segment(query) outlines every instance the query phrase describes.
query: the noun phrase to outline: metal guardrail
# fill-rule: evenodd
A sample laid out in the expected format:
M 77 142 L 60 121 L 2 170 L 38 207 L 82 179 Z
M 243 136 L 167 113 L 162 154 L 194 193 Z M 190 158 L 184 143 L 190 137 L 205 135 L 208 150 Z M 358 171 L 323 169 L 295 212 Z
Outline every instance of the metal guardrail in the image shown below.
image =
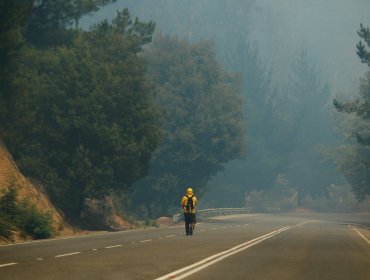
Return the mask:
M 197 213 L 197 218 L 200 219 L 210 217 L 218 216 L 222 216 L 238 214 L 246 214 L 251 212 L 252 208 L 216 208 L 214 209 L 209 209 L 199 210 Z
M 280 212 L 280 208 L 270 207 L 261 207 L 257 208 L 253 207 L 250 207 L 246 208 L 222 208 L 206 209 L 197 211 L 197 220 L 201 220 L 205 218 L 219 216 L 224 216 L 238 214 L 259 213 L 273 213 Z M 173 223 L 177 223 L 182 220 L 183 220 L 183 214 L 178 213 L 174 215 L 173 216 Z

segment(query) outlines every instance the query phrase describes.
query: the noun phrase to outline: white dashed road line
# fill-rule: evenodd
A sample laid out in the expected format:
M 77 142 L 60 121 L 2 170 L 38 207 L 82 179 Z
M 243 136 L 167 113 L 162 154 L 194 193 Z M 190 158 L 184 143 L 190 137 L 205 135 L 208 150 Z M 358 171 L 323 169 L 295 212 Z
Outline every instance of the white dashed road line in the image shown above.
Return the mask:
M 56 255 L 55 258 L 65 257 L 68 256 L 80 254 L 82 252 L 71 252 L 73 253 L 69 253 L 60 255 Z
M 123 246 L 124 245 L 119 244 L 118 245 L 114 245 L 105 247 L 107 249 L 115 248 Z
M 59 258 L 81 254 L 81 252 L 72 252 L 70 253 L 62 254 L 54 256 L 55 258 Z M 103 247 L 106 249 L 108 249 L 120 247 L 124 246 L 121 244 L 116 244 L 118 245 L 114 245 Z M 18 264 L 18 263 L 13 262 L 11 263 L 0 264 L 0 268 L 3 267 L 10 266 Z M 152 239 L 147 239 L 145 240 L 138 241 L 136 242 L 143 243 L 150 242 L 154 240 Z M 164 236 L 164 238 L 170 238 L 178 236 L 174 234 L 170 234 L 172 235 L 168 235 Z M 40 257 L 36 258 L 37 261 L 43 261 L 44 259 Z M 202 230 L 198 230 L 201 232 L 208 231 L 204 229 L 200 229 Z M 97 248 L 93 248 L 92 251 L 96 251 L 98 250 Z M 217 228 L 212 228 L 209 230 L 217 230 Z M 24 242 L 23 244 L 32 243 L 30 242 Z M 136 244 L 135 240 L 134 242 L 131 242 L 131 244 Z M 69 238 L 61 238 L 64 239 L 71 239 Z M 161 240 L 163 237 L 160 237 Z M 6 245 L 9 246 L 11 245 Z
M 0 264 L 0 267 L 4 267 L 18 264 L 16 263 L 7 263 L 5 264 Z
M 152 241 L 154 239 L 149 239 L 140 241 L 139 242 L 143 243 Z

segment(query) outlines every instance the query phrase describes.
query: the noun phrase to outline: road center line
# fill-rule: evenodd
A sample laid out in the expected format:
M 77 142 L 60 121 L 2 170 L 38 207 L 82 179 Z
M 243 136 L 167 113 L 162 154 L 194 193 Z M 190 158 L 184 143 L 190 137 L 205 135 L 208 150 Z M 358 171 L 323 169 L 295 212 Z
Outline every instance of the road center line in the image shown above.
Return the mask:
M 183 279 L 205 268 L 226 258 L 249 248 L 257 244 L 274 236 L 292 228 L 293 227 L 287 226 L 271 232 L 236 246 L 232 248 L 211 256 L 198 262 L 163 276 L 154 280 L 178 279 Z
M 363 238 L 370 246 L 370 242 L 357 228 L 353 228 L 361 238 Z
M 175 237 L 177 235 L 168 235 L 164 237 L 167 237 L 165 238 Z
M 79 254 L 82 252 L 71 252 L 73 253 L 69 253 L 55 256 L 55 258 L 57 258 L 69 256 Z
M 0 267 L 4 267 L 18 264 L 16 263 L 7 263 L 5 264 L 0 264 Z

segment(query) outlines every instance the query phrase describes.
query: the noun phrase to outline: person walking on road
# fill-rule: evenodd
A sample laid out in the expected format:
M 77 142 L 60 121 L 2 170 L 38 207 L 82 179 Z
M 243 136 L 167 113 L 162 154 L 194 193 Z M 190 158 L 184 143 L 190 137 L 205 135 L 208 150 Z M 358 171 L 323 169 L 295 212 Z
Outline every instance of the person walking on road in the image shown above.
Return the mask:
M 186 192 L 186 194 L 182 199 L 181 204 L 184 212 L 185 228 L 186 235 L 193 235 L 194 227 L 195 229 L 196 219 L 196 209 L 197 199 L 193 192 L 193 189 L 189 187 Z

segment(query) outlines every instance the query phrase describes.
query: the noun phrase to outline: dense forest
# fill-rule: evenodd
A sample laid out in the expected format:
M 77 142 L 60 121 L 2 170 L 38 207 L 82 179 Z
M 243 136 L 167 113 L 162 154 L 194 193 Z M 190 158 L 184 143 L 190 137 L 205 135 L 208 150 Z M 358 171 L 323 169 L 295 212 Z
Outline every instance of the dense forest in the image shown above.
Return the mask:
M 369 129 L 370 73 L 369 68 L 361 80 L 357 100 L 333 99 L 332 84 L 324 78 L 307 47 L 302 45 L 291 60 L 288 76 L 282 79 L 277 66 L 261 56 L 260 44 L 251 38 L 253 13 L 257 12 L 255 1 L 185 1 L 181 5 L 162 0 L 155 4 L 151 1 L 79 0 L 32 0 L 12 1 L 0 0 L 0 138 L 12 155 L 23 173 L 43 185 L 51 199 L 70 221 L 78 223 L 83 215 L 86 200 L 115 196 L 124 210 L 137 217 L 152 218 L 177 212 L 180 198 L 188 186 L 194 187 L 205 207 L 244 207 L 246 203 L 290 208 L 295 197 L 297 207 L 315 205 L 313 201 L 332 197 L 335 191 L 349 184 L 359 202 L 370 196 L 370 140 Z M 359 57 L 358 63 L 370 66 L 370 28 L 359 24 L 358 35 L 361 41 L 352 49 Z M 131 10 L 138 14 L 151 11 L 152 19 L 144 20 L 131 15 Z M 199 18 L 210 11 L 207 26 Z M 221 20 L 217 15 L 221 10 L 224 14 Z
M 8 31 L 3 33 L 4 62 L 11 71 L 3 83 L 8 87 L 2 89 L 2 120 L 1 137 L 24 173 L 43 184 L 53 201 L 72 220 L 80 218 L 86 198 L 101 198 L 112 194 L 124 196 L 131 190 L 134 183 L 148 174 L 150 167 L 157 166 L 150 170 L 153 189 L 157 188 L 164 195 L 172 194 L 174 201 L 168 200 L 156 214 L 165 213 L 177 204 L 176 196 L 182 193 L 178 187 L 186 185 L 190 176 L 194 185 L 204 185 L 220 168 L 220 164 L 241 156 L 244 151 L 244 120 L 239 89 L 239 78 L 223 70 L 217 62 L 211 43 L 206 42 L 195 45 L 169 37 L 158 38 L 144 53 L 144 47 L 151 42 L 155 26 L 153 22 L 144 23 L 137 19 L 132 19 L 127 9 L 119 10 L 112 21 L 102 21 L 87 31 L 78 28 L 78 18 L 91 10 L 72 12 L 75 8 L 75 1 L 37 1 L 32 6 L 32 1 L 3 4 L 9 18 Z M 24 18 L 20 23 L 13 22 L 14 17 Z M 13 41 L 10 31 L 20 35 Z M 151 192 L 149 187 L 144 193 Z

